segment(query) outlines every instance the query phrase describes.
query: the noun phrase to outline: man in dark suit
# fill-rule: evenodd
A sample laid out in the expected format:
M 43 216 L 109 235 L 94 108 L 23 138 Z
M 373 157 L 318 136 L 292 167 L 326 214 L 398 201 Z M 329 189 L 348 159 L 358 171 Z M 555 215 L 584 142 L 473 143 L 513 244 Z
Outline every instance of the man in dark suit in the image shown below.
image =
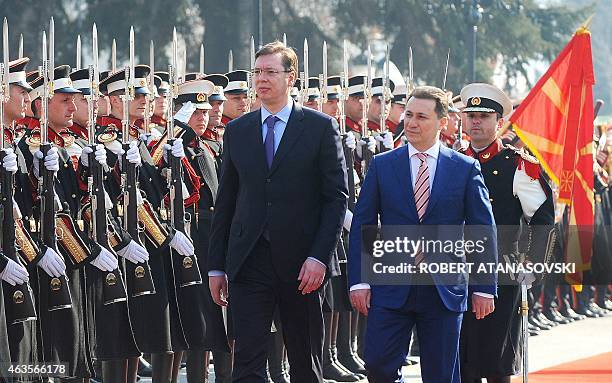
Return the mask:
M 278 305 L 290 364 L 292 382 L 322 382 L 321 362 L 323 331 L 320 287 L 326 277 L 337 273 L 338 268 L 335 250 L 342 226 L 346 207 L 347 189 L 342 148 L 336 121 L 330 117 L 294 103 L 288 95 L 297 73 L 297 57 L 294 51 L 279 42 L 266 45 L 257 52 L 253 72 L 255 89 L 262 103 L 261 109 L 247 114 L 229 123 L 224 135 L 224 154 L 215 212 L 213 219 L 208 262 L 210 291 L 216 304 L 227 305 L 228 288 L 236 341 L 233 380 L 243 382 L 265 382 L 266 353 L 274 308 Z
M 415 324 L 419 340 L 423 382 L 460 382 L 458 351 L 462 313 L 467 309 L 468 289 L 467 273 L 429 274 L 421 267 L 434 264 L 443 259 L 454 267 L 467 261 L 460 253 L 431 253 L 424 249 L 404 259 L 421 271 L 405 274 L 393 284 L 386 275 L 384 284 L 368 284 L 368 270 L 362 270 L 362 243 L 362 229 L 380 224 L 384 240 L 385 231 L 394 226 L 411 231 L 442 233 L 452 226 L 459 229 L 463 225 L 479 225 L 479 232 L 491 232 L 484 241 L 483 250 L 469 260 L 477 266 L 483 263 L 497 264 L 493 216 L 487 190 L 477 161 L 439 145 L 439 132 L 447 122 L 448 100 L 443 90 L 433 87 L 418 87 L 407 102 L 404 123 L 404 133 L 408 140 L 408 145 L 374 157 L 369 168 L 357 202 L 351 227 L 348 265 L 351 301 L 362 314 L 369 315 L 364 354 L 369 381 L 375 383 L 401 381 L 401 368 L 406 356 L 412 329 Z M 473 311 L 479 320 L 494 311 L 493 297 L 496 293 L 495 273 L 479 275 L 470 274 L 470 286 L 474 277 L 478 283 L 470 288 Z M 447 240 L 440 236 L 432 239 Z M 476 230 L 473 226 L 466 232 Z

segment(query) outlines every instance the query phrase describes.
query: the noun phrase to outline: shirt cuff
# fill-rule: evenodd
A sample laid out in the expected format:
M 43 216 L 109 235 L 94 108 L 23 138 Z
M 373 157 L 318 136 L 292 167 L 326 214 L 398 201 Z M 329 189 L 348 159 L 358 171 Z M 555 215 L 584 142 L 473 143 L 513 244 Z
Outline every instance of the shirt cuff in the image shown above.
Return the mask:
M 211 277 L 220 276 L 224 276 L 226 275 L 224 271 L 218 270 L 211 270 L 208 272 L 208 276 Z
M 324 266 L 326 269 L 327 267 L 328 266 L 324 264 L 324 263 L 317 259 L 313 257 L 308 257 L 307 259 L 313 260 Z
M 487 298 L 494 298 L 494 295 L 488 293 L 480 292 L 473 292 L 474 295 L 476 295 Z
M 349 291 L 351 292 L 355 290 L 360 290 L 367 289 L 367 290 L 371 289 L 370 285 L 366 283 L 361 283 L 351 286 Z

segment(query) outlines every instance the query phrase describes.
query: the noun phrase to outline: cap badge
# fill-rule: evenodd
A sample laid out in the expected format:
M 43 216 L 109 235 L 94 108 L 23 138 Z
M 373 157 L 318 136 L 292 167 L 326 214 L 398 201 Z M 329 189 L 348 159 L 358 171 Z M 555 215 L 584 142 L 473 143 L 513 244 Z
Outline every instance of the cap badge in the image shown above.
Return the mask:
M 142 78 L 140 79 L 139 80 L 139 87 L 144 87 L 148 84 L 146 84 L 146 79 Z
M 206 95 L 202 93 L 198 93 L 197 96 L 197 100 L 198 102 L 202 102 L 206 101 Z
M 477 106 L 481 104 L 481 99 L 478 97 L 473 97 L 471 103 L 472 105 L 476 105 Z
M 247 82 L 243 81 L 241 81 L 239 86 L 242 88 L 246 88 L 248 87 Z

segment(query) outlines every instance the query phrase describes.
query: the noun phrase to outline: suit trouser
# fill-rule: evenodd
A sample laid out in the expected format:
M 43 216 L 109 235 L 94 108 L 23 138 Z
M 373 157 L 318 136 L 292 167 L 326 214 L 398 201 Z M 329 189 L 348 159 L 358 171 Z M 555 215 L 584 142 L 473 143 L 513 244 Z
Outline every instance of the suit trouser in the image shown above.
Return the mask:
M 303 296 L 298 290 L 299 281 L 284 282 L 273 268 L 269 243 L 262 237 L 247 258 L 235 279 L 229 283 L 229 297 L 233 312 L 234 334 L 236 338 L 233 377 L 233 382 L 265 382 L 267 351 L 270 335 L 270 329 L 275 308 L 278 304 L 285 343 L 287 349 L 292 383 L 322 382 L 323 317 L 322 312 L 322 299 L 320 290 Z
M 365 347 L 365 361 L 370 383 L 385 383 L 401 381 L 401 367 L 407 355 L 412 329 L 416 324 L 421 356 L 421 375 L 424 383 L 435 382 L 460 383 L 459 358 L 459 335 L 463 313 L 450 311 L 443 305 L 435 285 L 412 285 L 410 289 L 409 297 L 403 306 L 397 310 L 379 306 L 374 299 L 369 311 Z

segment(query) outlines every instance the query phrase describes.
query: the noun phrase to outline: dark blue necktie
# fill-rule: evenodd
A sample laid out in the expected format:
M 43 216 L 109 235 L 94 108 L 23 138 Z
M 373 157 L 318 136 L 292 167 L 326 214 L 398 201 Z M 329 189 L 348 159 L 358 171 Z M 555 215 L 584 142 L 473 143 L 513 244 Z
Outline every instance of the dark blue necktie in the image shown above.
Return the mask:
M 265 122 L 267 126 L 267 131 L 264 143 L 265 150 L 267 163 L 269 169 L 271 166 L 273 161 L 274 155 L 274 127 L 275 123 L 280 119 L 272 114 L 266 118 Z

